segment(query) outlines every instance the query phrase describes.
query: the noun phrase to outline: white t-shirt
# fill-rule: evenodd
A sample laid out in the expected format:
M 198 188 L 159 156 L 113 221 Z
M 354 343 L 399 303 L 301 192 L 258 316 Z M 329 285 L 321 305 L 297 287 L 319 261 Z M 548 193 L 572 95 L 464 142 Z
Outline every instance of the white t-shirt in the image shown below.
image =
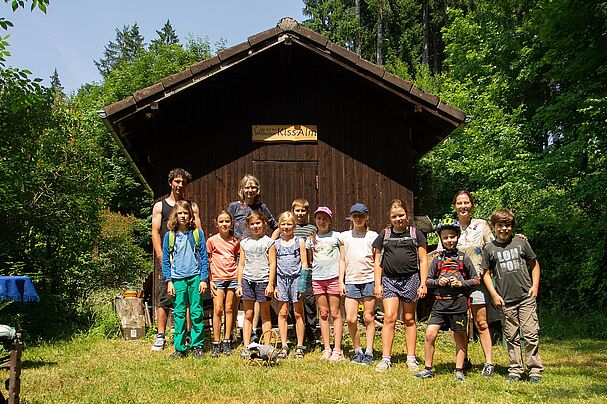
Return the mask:
M 345 276 L 345 284 L 360 284 L 372 282 L 374 279 L 374 257 L 372 244 L 378 236 L 378 233 L 370 230 L 367 230 L 364 236 L 353 236 L 352 230 L 348 231 L 342 232 L 339 237 L 340 242 L 344 245 L 344 256 L 346 265 Z
M 313 254 L 312 271 L 312 280 L 325 280 L 335 278 L 339 276 L 339 264 L 340 256 L 339 249 L 340 243 L 339 238 L 340 232 L 331 231 L 327 233 L 315 235 L 316 242 L 314 243 L 310 235 L 306 241 L 306 249 L 312 250 Z
M 245 261 L 243 271 L 243 278 L 252 282 L 269 282 L 269 249 L 275 243 L 272 239 L 266 235 L 261 238 L 256 240 L 249 238 L 242 239 L 239 246 L 244 252 Z

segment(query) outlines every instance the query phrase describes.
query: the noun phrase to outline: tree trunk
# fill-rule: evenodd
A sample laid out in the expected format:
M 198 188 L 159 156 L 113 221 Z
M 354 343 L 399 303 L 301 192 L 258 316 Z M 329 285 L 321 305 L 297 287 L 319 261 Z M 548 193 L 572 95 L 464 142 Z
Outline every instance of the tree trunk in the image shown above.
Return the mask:
M 430 63 L 429 46 L 430 48 L 430 30 L 429 11 L 429 7 L 428 0 L 423 2 L 422 9 L 422 29 L 423 33 L 422 44 L 422 64 L 429 67 Z
M 357 55 L 361 56 L 362 52 L 362 41 L 361 34 L 362 30 L 361 23 L 361 0 L 355 0 L 355 12 L 357 27 L 356 25 L 355 42 L 355 51 Z
M 380 1 L 378 4 L 377 28 L 377 41 L 376 60 L 376 64 L 382 66 L 383 64 L 383 54 L 382 50 L 383 44 L 383 3 Z

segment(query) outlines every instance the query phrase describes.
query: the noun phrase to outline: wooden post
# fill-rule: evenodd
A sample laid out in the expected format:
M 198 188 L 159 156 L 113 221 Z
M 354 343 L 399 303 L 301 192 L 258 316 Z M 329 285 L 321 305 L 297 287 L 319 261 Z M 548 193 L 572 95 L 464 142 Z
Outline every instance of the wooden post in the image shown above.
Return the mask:
M 12 344 L 12 348 L 10 354 L 10 372 L 8 390 L 8 404 L 18 404 L 20 401 L 20 377 L 22 362 L 21 364 L 21 359 L 23 347 L 23 344 L 20 339 L 20 335 L 18 333 Z
M 139 339 L 145 336 L 145 318 L 143 300 L 139 298 L 127 298 L 117 297 L 115 300 L 115 307 L 117 314 L 120 319 L 122 332 L 125 339 Z

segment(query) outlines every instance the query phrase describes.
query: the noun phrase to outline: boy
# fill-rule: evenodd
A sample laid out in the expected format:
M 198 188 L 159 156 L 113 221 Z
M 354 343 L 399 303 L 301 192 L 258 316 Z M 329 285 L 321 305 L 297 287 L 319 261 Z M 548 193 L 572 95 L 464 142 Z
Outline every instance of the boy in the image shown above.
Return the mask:
M 538 349 L 539 341 L 539 326 L 536 310 L 536 299 L 539 289 L 540 267 L 535 254 L 527 241 L 517 236 L 513 236 L 513 230 L 515 223 L 515 216 L 509 210 L 496 210 L 491 217 L 491 222 L 496 239 L 486 244 L 483 249 L 481 267 L 484 273 L 483 279 L 493 302 L 497 309 L 501 311 L 503 328 L 506 337 L 510 364 L 507 382 L 515 382 L 520 380 L 524 371 L 521 353 L 520 334 L 521 330 L 525 343 L 525 357 L 531 383 L 540 383 L 543 368 Z M 491 276 L 492 272 L 495 283 L 495 288 Z M 531 278 L 528 269 L 531 268 Z
M 467 313 L 468 307 L 467 300 L 470 288 L 479 285 L 480 281 L 470 257 L 457 250 L 457 243 L 462 229 L 456 220 L 446 219 L 440 221 L 436 229 L 444 249 L 432 261 L 426 283 L 429 289 L 433 289 L 435 298 L 428 323 L 424 347 L 425 357 L 425 368 L 414 376 L 421 379 L 433 377 L 432 364 L 435 348 L 434 344 L 439 331 L 452 329 L 456 347 L 456 362 L 454 376 L 457 381 L 464 381 L 463 365 L 466 354 L 467 336 Z

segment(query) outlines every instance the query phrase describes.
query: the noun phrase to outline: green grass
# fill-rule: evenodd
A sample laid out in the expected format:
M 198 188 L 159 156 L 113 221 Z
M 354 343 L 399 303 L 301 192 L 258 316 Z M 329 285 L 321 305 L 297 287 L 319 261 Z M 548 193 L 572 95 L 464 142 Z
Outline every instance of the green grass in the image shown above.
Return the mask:
M 42 345 L 25 350 L 21 402 L 208 402 L 221 400 L 225 402 L 379 402 L 482 402 L 501 403 L 524 402 L 605 402 L 607 397 L 607 342 L 596 339 L 559 340 L 545 337 L 541 341 L 540 350 L 546 369 L 542 383 L 537 385 L 524 382 L 505 384 L 507 353 L 503 346 L 495 346 L 494 353 L 499 375 L 487 380 L 480 376 L 483 357 L 479 344 L 470 344 L 470 357 L 476 366 L 463 383 L 456 383 L 450 373 L 453 369 L 454 347 L 450 335 L 442 333 L 438 340 L 435 361 L 436 378 L 417 381 L 406 368 L 402 354 L 404 349 L 402 336 L 395 343 L 396 362 L 388 373 L 378 374 L 371 368 L 349 363 L 333 364 L 319 361 L 320 351 L 315 351 L 301 360 L 288 360 L 270 368 L 246 366 L 237 356 L 197 360 L 191 357 L 173 362 L 165 360 L 171 349 L 158 353 L 150 352 L 151 339 L 133 341 L 109 340 L 98 337 L 78 337 L 71 341 Z M 417 351 L 420 360 L 423 354 L 421 326 Z M 375 341 L 378 348 L 380 338 L 378 334 Z

